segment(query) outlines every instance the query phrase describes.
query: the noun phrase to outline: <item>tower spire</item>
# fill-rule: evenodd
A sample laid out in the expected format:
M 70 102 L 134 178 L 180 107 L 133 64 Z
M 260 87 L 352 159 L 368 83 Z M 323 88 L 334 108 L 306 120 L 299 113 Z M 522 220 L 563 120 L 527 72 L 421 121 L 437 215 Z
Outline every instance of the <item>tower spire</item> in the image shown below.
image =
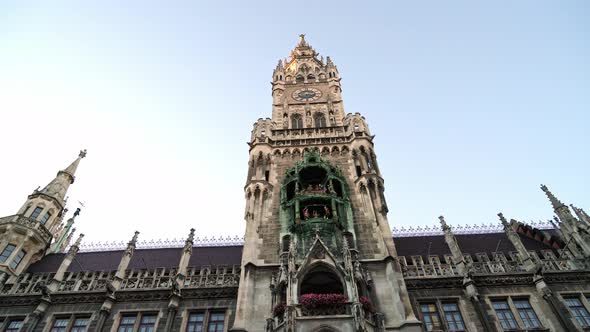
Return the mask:
M 87 153 L 86 149 L 80 151 L 78 158 L 73 161 L 66 169 L 59 171 L 54 179 L 39 192 L 46 195 L 52 197 L 57 200 L 63 205 L 65 196 L 70 184 L 74 183 L 75 177 L 75 173 L 77 169 L 81 159 L 85 157 Z
M 556 198 L 550 190 L 546 186 L 542 184 L 541 187 L 542 191 L 543 190 L 550 201 L 554 210 L 557 210 L 562 207 L 565 206 L 560 200 Z

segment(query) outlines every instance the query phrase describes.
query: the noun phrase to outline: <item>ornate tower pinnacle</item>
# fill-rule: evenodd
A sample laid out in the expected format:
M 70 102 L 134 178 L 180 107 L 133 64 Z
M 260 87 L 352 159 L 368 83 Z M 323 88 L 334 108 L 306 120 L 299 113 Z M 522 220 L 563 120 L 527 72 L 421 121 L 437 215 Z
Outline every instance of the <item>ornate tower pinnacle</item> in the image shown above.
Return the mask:
M 540 188 L 544 191 L 551 203 L 554 210 L 558 210 L 560 208 L 565 206 L 565 204 L 564 204 L 554 196 L 552 192 L 546 186 L 542 184 Z
M 0 275 L 0 279 L 7 277 L 15 277 L 24 271 L 31 264 L 43 257 L 46 253 L 61 249 L 64 243 L 68 243 L 72 236 L 72 232 L 67 233 L 73 224 L 73 220 L 67 225 L 65 231 L 61 222 L 66 211 L 65 206 L 65 196 L 69 187 L 74 181 L 77 168 L 81 159 L 86 156 L 86 150 L 81 150 L 77 159 L 64 169 L 59 171 L 54 179 L 41 190 L 36 189 L 27 199 L 16 215 L 0 218 L 0 227 L 4 226 L 5 231 L 0 233 L 0 243 L 4 243 L 5 248 L 0 248 L 10 255 L 0 263 Z M 56 243 L 49 249 L 53 239 L 61 243 Z

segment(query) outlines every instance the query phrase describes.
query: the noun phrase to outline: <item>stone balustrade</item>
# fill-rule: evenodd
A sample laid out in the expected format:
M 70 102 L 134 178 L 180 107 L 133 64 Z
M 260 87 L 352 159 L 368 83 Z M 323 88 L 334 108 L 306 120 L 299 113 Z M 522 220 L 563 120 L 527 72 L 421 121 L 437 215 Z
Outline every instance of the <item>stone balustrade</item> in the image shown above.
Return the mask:
M 455 263 L 450 255 L 445 255 L 442 259 L 438 256 L 428 256 L 426 263 L 422 256 L 399 257 L 400 262 L 404 278 L 420 278 L 449 277 L 460 276 L 457 267 Z M 471 267 L 471 273 L 474 275 L 488 275 L 518 273 L 526 272 L 524 265 L 516 252 L 510 252 L 508 257 L 501 253 L 494 253 L 491 258 L 487 253 L 477 253 L 475 259 L 470 255 L 464 255 L 464 259 Z M 586 260 L 572 257 L 570 253 L 564 250 L 543 250 L 539 252 L 530 252 L 532 258 L 536 263 L 541 264 L 543 272 L 578 271 L 589 269 L 590 265 Z
M 219 266 L 203 266 L 199 268 L 189 268 L 184 283 L 180 288 L 205 288 L 238 287 L 240 272 L 239 265 L 229 266 L 221 265 Z M 156 269 L 128 270 L 121 284 L 121 291 L 131 290 L 162 289 L 170 289 L 177 274 L 176 268 L 158 268 Z M 116 271 L 87 271 L 85 272 L 67 272 L 60 284 L 57 292 L 93 292 L 106 291 L 108 283 L 114 279 Z M 20 294 L 40 294 L 43 287 L 53 279 L 54 273 L 25 273 L 19 277 L 14 284 L 6 283 L 0 292 L 0 296 Z
M 13 215 L 9 216 L 0 218 L 0 224 L 10 224 L 10 223 L 27 227 L 31 229 L 37 230 L 44 241 L 48 243 L 52 240 L 52 235 L 45 226 L 38 221 L 21 215 Z

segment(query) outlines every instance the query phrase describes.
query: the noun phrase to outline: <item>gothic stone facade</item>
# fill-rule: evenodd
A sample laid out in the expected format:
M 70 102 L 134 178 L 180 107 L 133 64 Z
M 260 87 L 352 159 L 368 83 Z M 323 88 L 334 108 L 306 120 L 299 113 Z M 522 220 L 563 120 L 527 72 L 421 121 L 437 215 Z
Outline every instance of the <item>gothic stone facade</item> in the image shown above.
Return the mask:
M 81 234 L 73 244 L 74 223 L 79 210 L 65 222 L 66 193 L 85 151 L 42 190 L 33 191 L 16 215 L 0 218 L 0 322 L 2 331 L 264 331 L 582 331 L 590 329 L 589 279 L 590 217 L 580 208 L 566 206 L 542 185 L 557 215 L 551 226 L 542 230 L 500 215 L 497 229 L 453 230 L 440 216 L 440 230 L 428 233 L 392 232 L 387 219 L 388 210 L 384 195 L 384 183 L 378 167 L 373 139 L 364 116 L 344 112 L 339 71 L 330 58 L 321 58 L 302 36 L 288 60 L 280 61 L 272 74 L 272 117 L 255 122 L 250 143 L 245 210 L 246 233 L 242 243 L 211 244 L 197 241 L 192 229 L 183 244 L 139 249 L 137 231 L 125 247 L 84 250 Z

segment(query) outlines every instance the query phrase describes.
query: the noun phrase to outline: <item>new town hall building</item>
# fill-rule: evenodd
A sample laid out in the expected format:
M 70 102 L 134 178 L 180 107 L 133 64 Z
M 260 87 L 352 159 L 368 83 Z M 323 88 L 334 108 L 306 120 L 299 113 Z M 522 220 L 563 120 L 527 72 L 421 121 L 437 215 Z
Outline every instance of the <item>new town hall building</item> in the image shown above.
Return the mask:
M 499 214 L 498 228 L 453 229 L 441 215 L 439 228 L 423 232 L 392 232 L 373 137 L 365 119 L 360 113 L 346 113 L 343 105 L 340 73 L 330 58 L 319 57 L 302 35 L 289 60 L 280 61 L 274 70 L 272 82 L 272 118 L 259 119 L 252 130 L 245 193 L 245 213 L 246 233 L 242 241 L 211 244 L 198 242 L 192 229 L 183 244 L 141 248 L 136 232 L 125 247 L 85 251 L 81 236 L 73 238 L 73 225 L 79 210 L 67 219 L 66 194 L 85 151 L 44 188 L 33 191 L 14 215 L 0 218 L 0 322 L 2 331 L 72 332 L 87 331 L 133 332 L 170 331 L 247 331 L 251 332 L 294 331 L 584 331 L 590 329 L 590 269 L 590 217 L 581 209 L 565 205 L 542 185 L 556 215 L 551 227 L 534 227 Z

